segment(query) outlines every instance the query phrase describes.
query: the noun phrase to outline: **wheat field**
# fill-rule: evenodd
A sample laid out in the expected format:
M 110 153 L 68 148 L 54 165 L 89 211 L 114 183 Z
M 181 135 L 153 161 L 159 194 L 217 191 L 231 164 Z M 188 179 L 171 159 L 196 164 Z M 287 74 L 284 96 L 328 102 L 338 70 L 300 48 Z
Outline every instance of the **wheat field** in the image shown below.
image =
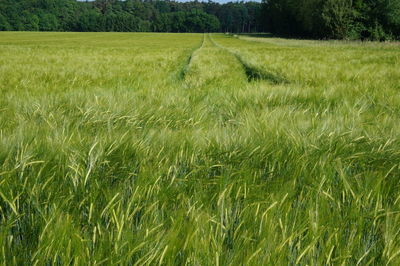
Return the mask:
M 298 40 L 217 34 L 97 33 L 54 33 L 0 32 L 0 260 L 5 265 L 339 265 L 399 265 L 400 259 L 400 48 L 397 44 Z

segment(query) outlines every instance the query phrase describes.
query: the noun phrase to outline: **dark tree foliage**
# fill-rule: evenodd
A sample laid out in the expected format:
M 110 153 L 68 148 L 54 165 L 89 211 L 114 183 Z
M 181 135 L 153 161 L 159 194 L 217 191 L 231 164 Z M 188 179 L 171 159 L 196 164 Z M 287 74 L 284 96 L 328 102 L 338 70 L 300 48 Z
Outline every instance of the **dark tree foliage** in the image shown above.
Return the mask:
M 0 30 L 51 31 L 106 31 L 127 32 L 146 31 L 169 32 L 214 32 L 218 31 L 241 32 L 255 32 L 261 28 L 259 20 L 261 9 L 261 4 L 256 2 L 219 4 L 214 2 L 186 2 L 139 0 L 103 0 L 87 1 L 65 0 L 0 0 Z
M 400 39 L 400 0 L 263 0 L 262 13 L 262 23 L 267 31 L 277 34 L 301 37 L 327 38 L 344 39 L 368 39 L 375 40 Z

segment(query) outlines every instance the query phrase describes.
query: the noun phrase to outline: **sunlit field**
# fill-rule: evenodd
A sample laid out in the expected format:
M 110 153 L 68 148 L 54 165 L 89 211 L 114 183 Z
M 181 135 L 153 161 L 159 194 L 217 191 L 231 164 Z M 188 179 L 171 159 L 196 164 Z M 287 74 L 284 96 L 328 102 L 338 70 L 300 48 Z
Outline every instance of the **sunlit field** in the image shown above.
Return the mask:
M 0 32 L 0 260 L 6 265 L 265 265 L 400 265 L 400 48 L 397 44 L 291 40 L 218 34 L 94 33 L 32 33 Z

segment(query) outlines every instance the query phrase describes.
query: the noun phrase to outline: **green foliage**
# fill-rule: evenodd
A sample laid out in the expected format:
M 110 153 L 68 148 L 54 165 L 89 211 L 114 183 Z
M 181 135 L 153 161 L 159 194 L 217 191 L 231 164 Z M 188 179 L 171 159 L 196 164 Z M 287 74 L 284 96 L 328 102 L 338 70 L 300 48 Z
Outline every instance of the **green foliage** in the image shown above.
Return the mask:
M 21 22 L 23 26 L 23 29 L 29 31 L 38 31 L 39 29 L 39 18 L 37 15 L 29 13 L 30 12 L 24 11 L 21 15 Z
M 400 0 L 338 0 L 265 0 L 263 3 L 264 24 L 268 31 L 278 34 L 291 35 L 301 37 L 332 38 L 337 39 L 360 39 L 383 40 L 394 37 L 400 39 Z
M 193 10 L 189 12 L 183 12 L 181 11 L 162 14 L 158 19 L 155 24 L 155 31 L 166 32 L 214 32 L 220 30 L 220 24 L 218 19 L 214 16 L 206 13 L 200 10 Z
M 42 31 L 55 31 L 59 29 L 59 23 L 57 18 L 54 14 L 50 14 L 42 12 L 40 13 L 39 14 L 39 29 Z
M 191 2 L 187 3 L 164 1 L 118 1 L 100 0 L 92 1 L 60 0 L 56 1 L 50 0 L 41 1 L 19 0 L 1 0 L 0 5 L 0 30 L 53 31 L 89 31 L 98 32 L 102 31 L 131 32 L 159 31 L 164 32 L 214 32 L 218 31 L 255 32 L 259 26 L 258 20 L 261 3 L 235 3 L 221 4 L 210 2 Z
M 12 28 L 8 21 L 4 16 L 0 14 L 0 31 L 4 31 L 11 30 Z
M 326 26 L 329 30 L 331 36 L 327 36 L 332 38 L 343 39 L 347 37 L 351 27 L 352 23 L 353 16 L 352 11 L 352 0 L 326 0 L 323 6 L 322 15 L 324 22 Z

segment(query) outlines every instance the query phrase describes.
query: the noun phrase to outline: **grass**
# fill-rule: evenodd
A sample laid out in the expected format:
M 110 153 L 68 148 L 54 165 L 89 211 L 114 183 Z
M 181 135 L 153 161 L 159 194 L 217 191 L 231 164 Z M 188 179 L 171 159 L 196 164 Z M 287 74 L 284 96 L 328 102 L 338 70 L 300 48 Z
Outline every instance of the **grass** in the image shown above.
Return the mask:
M 399 265 L 400 259 L 400 51 L 397 45 L 370 43 L 321 42 L 265 38 L 231 37 L 220 34 L 63 33 L 2 33 L 0 37 L 0 258 L 3 264 L 142 265 L 158 264 L 177 265 Z M 270 73 L 286 82 L 274 82 L 267 78 L 248 79 L 247 66 L 260 73 Z

